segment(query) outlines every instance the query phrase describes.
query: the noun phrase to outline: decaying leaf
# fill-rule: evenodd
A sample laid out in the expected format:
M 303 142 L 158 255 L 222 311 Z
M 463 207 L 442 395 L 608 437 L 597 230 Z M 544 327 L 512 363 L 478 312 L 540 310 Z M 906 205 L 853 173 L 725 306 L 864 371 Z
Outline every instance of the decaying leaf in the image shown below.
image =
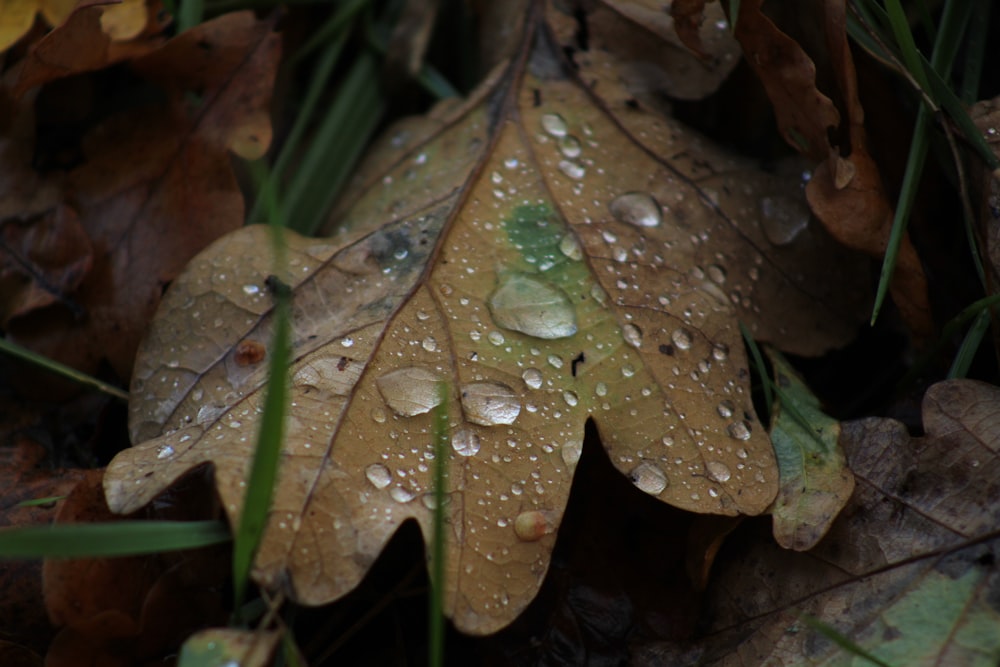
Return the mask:
M 280 640 L 280 633 L 276 631 L 251 631 L 232 628 L 214 628 L 198 632 L 187 640 L 182 648 L 181 659 L 183 664 L 190 667 L 213 667 L 220 665 L 236 664 L 247 667 L 265 667 L 271 664 L 271 657 Z
M 485 634 L 504 626 L 528 604 L 543 579 L 582 447 L 584 423 L 593 418 L 612 462 L 642 490 L 682 509 L 733 515 L 759 513 L 771 505 L 778 483 L 771 444 L 753 412 L 738 318 L 762 337 L 806 354 L 849 339 L 859 318 L 858 290 L 839 291 L 864 274 L 818 230 L 804 223 L 775 246 L 762 228 L 763 200 L 801 206 L 801 185 L 764 174 L 637 103 L 618 75 L 613 54 L 595 47 L 571 67 L 537 12 L 530 12 L 513 60 L 498 66 L 467 103 L 446 105 L 391 132 L 375 159 L 381 168 L 362 167 L 335 241 L 287 234 L 289 270 L 278 278 L 293 289 L 294 364 L 283 466 L 255 575 L 264 586 L 285 588 L 298 601 L 318 605 L 353 589 L 402 520 L 414 518 L 428 535 L 433 508 L 431 418 L 440 382 L 447 383 L 451 439 L 445 609 L 462 631 Z M 238 517 L 261 407 L 266 363 L 246 363 L 240 343 L 269 344 L 273 325 L 273 263 L 265 229 L 250 226 L 212 245 L 174 282 L 141 350 L 131 388 L 131 433 L 137 446 L 118 455 L 104 478 L 108 501 L 116 512 L 141 507 L 194 465 L 215 463 L 218 490 L 231 517 Z M 551 9 L 552 25 L 564 25 L 566 17 Z
M 281 46 L 271 23 L 256 20 L 248 11 L 205 22 L 128 64 L 145 82 L 145 102 L 131 108 L 102 110 L 108 116 L 78 139 L 78 155 L 67 171 L 31 167 L 40 162 L 45 131 L 33 126 L 35 94 L 28 92 L 15 108 L 17 113 L 0 145 L 4 166 L 0 189 L 10 194 L 11 214 L 38 215 L 61 203 L 74 209 L 92 248 L 93 264 L 83 281 L 64 296 L 76 309 L 55 305 L 10 319 L 7 334 L 27 347 L 92 374 L 106 360 L 120 377 L 130 377 L 135 348 L 163 290 L 196 252 L 243 221 L 243 201 L 230 164 L 230 150 L 246 157 L 258 157 L 271 140 L 267 109 Z M 77 70 L 45 69 L 33 83 L 40 83 L 106 63 L 107 52 L 100 51 L 92 62 L 84 57 Z M 54 40 L 75 40 L 68 31 L 75 25 L 85 37 L 95 29 L 92 23 L 73 23 L 49 36 Z M 77 98 L 54 101 L 59 110 L 75 109 Z
M 80 3 L 76 0 L 10 0 L 0 4 L 0 51 L 6 50 L 29 31 L 35 20 L 36 14 L 41 14 L 50 26 L 59 26 L 68 19 Z M 146 0 L 120 0 L 116 2 L 92 8 L 84 8 L 80 11 L 95 9 L 99 12 L 101 27 L 110 38 L 117 40 L 129 40 L 140 34 L 146 26 L 151 14 L 155 14 L 159 7 L 147 6 Z
M 1000 388 L 978 382 L 954 379 L 929 388 L 923 403 L 925 437 L 911 439 L 898 421 L 874 418 L 844 423 L 841 441 L 858 482 L 857 490 L 826 538 L 811 552 L 800 554 L 780 550 L 768 539 L 730 543 L 739 552 L 721 558 L 715 586 L 711 591 L 715 632 L 705 644 L 705 664 L 846 665 L 851 656 L 801 620 L 801 614 L 810 614 L 890 665 L 995 665 L 1000 659 L 1000 584 L 996 562 L 1000 554 L 998 488 L 1000 440 Z
M 779 494 L 772 509 L 775 540 L 783 547 L 803 551 L 813 548 L 825 534 L 852 494 L 855 482 L 838 442 L 841 430 L 839 422 L 823 414 L 818 400 L 809 390 L 803 381 L 782 356 L 768 349 L 769 356 L 774 368 L 775 382 L 781 390 L 780 398 L 776 401 L 770 434 L 779 468 L 780 484 Z

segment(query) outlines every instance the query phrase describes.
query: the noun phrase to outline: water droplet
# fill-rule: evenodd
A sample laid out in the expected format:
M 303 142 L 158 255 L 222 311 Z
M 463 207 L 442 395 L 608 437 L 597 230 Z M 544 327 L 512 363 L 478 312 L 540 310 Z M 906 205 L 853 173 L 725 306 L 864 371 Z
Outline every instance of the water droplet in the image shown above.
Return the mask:
M 708 477 L 718 482 L 722 483 L 728 481 L 731 476 L 731 471 L 724 463 L 717 461 L 708 461 L 706 467 Z
M 366 467 L 365 471 L 365 475 L 369 482 L 378 489 L 384 489 L 391 483 L 392 475 L 389 469 L 384 465 L 376 463 Z
M 662 470 L 652 464 L 647 462 L 642 462 L 630 472 L 630 478 L 635 485 L 641 490 L 652 495 L 658 495 L 668 487 L 668 479 Z
M 622 327 L 623 337 L 626 343 L 635 348 L 640 348 L 642 344 L 642 332 L 635 324 L 627 323 Z
M 739 421 L 731 424 L 726 428 L 731 438 L 743 441 L 749 440 L 751 436 L 751 429 L 749 424 L 744 421 Z
M 575 235 L 571 233 L 568 233 L 562 237 L 559 244 L 559 249 L 562 254 L 568 258 L 575 261 L 581 260 L 583 255 L 581 247 Z
M 425 311 L 421 310 L 419 311 L 418 311 L 416 315 L 418 320 L 423 321 L 425 321 L 430 318 L 430 314 Z
M 669 435 L 664 435 L 661 440 L 661 441 L 664 446 L 671 447 L 675 444 L 674 438 Z
M 602 382 L 598 382 L 595 387 L 595 392 L 598 396 L 603 397 L 607 395 L 608 389 L 606 384 Z
M 536 541 L 549 534 L 555 532 L 555 523 L 553 513 L 549 511 L 532 510 L 520 513 L 516 518 L 514 524 L 515 534 L 521 541 L 530 542 Z
M 575 311 L 567 295 L 554 286 L 523 274 L 510 274 L 504 278 L 488 300 L 488 305 L 492 316 L 497 325 L 503 328 L 520 332 L 537 338 L 548 339 L 564 338 L 574 335 L 577 330 Z
M 393 257 L 398 260 L 404 260 L 408 255 L 408 250 L 405 248 L 399 248 L 393 253 Z
M 564 443 L 561 449 L 561 457 L 565 464 L 570 466 L 574 465 L 578 462 L 582 455 L 583 444 L 582 441 L 570 441 L 565 443 Z
M 729 354 L 729 349 L 727 345 L 720 343 L 716 343 L 713 347 L 712 355 L 716 360 L 721 361 L 725 360 Z
M 422 367 L 405 367 L 390 372 L 376 379 L 377 388 L 388 406 L 396 413 L 402 416 L 412 416 L 428 412 L 441 402 L 438 387 L 440 379 L 436 374 Z
M 395 501 L 401 503 L 406 503 L 412 501 L 416 494 L 412 491 L 403 487 L 393 487 L 390 491 L 390 497 Z
M 376 407 L 371 410 L 370 414 L 373 420 L 377 423 L 384 423 L 387 419 L 386 413 L 383 409 Z
M 579 400 L 577 394 L 571 391 L 563 391 L 563 397 L 565 401 L 570 407 L 574 407 L 578 405 Z
M 256 295 L 260 293 L 260 287 L 254 284 L 248 284 L 241 287 L 244 293 L 251 296 Z
M 461 393 L 461 400 L 465 415 L 470 422 L 481 425 L 488 426 L 503 424 L 512 424 L 520 414 L 521 404 L 514 390 L 507 385 L 495 382 L 484 382 L 463 385 Z
M 570 135 L 566 135 L 559 140 L 558 144 L 558 148 L 561 154 L 565 157 L 571 159 L 579 157 L 582 151 L 581 142 L 574 136 Z
M 568 132 L 568 127 L 564 119 L 559 114 L 553 113 L 548 113 L 541 116 L 541 123 L 545 132 L 554 137 L 564 137 Z
M 578 163 L 570 160 L 563 160 L 558 163 L 559 170 L 568 177 L 574 180 L 580 180 L 584 178 L 586 174 L 586 171 L 584 167 Z
M 452 435 L 451 444 L 454 451 L 459 455 L 468 457 L 473 456 L 479 452 L 481 444 L 479 436 L 475 433 L 467 429 L 460 429 Z
M 533 389 L 538 389 L 542 386 L 543 378 L 542 372 L 535 368 L 527 368 L 522 374 L 522 379 L 527 386 Z
M 684 329 L 675 329 L 671 335 L 671 339 L 677 349 L 684 350 L 690 349 L 693 341 L 690 332 Z
M 496 331 L 490 331 L 487 336 L 488 341 L 492 344 L 497 346 L 501 345 L 505 342 L 505 338 L 500 332 Z
M 717 408 L 717 412 L 720 417 L 726 418 L 730 418 L 734 413 L 735 407 L 732 401 L 724 400 L 718 404 Z
M 736 453 L 738 458 L 743 459 L 745 459 L 744 460 L 748 458 L 748 451 L 744 448 L 740 448 Z
M 156 458 L 160 460 L 169 458 L 174 455 L 175 451 L 173 447 L 169 445 L 162 445 L 157 448 Z
M 726 280 L 727 274 L 724 268 L 714 263 L 707 268 L 707 274 L 710 280 L 717 284 L 723 284 Z
M 348 348 L 353 346 L 355 341 L 352 337 L 346 337 L 341 339 L 340 343 L 343 347 Z
M 623 377 L 629 378 L 635 376 L 635 369 L 631 365 L 627 365 L 622 366 L 621 371 Z
M 617 197 L 610 202 L 609 209 L 613 216 L 621 222 L 640 227 L 655 227 L 660 225 L 662 221 L 662 210 L 659 204 L 650 194 L 642 192 L 630 192 Z
M 805 201 L 780 195 L 763 197 L 758 201 L 761 226 L 766 236 L 771 243 L 778 246 L 787 245 L 793 242 L 808 226 L 810 213 Z
M 437 347 L 437 342 L 435 338 L 431 336 L 427 336 L 429 337 L 424 338 L 421 344 L 422 348 L 428 352 L 432 352 L 436 351 Z

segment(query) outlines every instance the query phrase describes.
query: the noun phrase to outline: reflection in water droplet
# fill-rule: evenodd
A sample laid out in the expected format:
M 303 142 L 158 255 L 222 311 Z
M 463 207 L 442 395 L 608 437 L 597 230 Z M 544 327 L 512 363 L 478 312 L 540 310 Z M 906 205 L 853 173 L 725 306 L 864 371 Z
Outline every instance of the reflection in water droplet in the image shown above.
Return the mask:
M 559 140 L 558 145 L 559 150 L 562 155 L 567 158 L 572 159 L 580 156 L 582 149 L 580 142 L 575 136 L 570 135 L 566 135 Z
M 157 448 L 157 452 L 156 457 L 161 460 L 169 458 L 176 452 L 173 447 L 169 445 L 162 445 Z
M 547 361 L 553 368 L 559 369 L 563 367 L 564 363 L 561 357 L 553 354 L 547 357 Z
M 377 388 L 388 406 L 396 413 L 402 416 L 412 416 L 428 412 L 440 403 L 438 385 L 440 381 L 439 376 L 427 369 L 420 367 L 404 367 L 383 375 L 376 380 Z
M 730 436 L 735 439 L 745 441 L 750 439 L 751 435 L 751 429 L 749 424 L 744 421 L 739 421 L 733 423 L 728 426 L 727 430 Z
M 500 332 L 496 331 L 490 331 L 487 336 L 488 341 L 492 344 L 497 346 L 501 345 L 505 342 L 505 338 Z
M 787 245 L 793 242 L 808 226 L 810 214 L 808 207 L 802 199 L 779 196 L 764 196 L 758 201 L 761 226 L 769 241 L 773 244 L 778 246 Z
M 431 352 L 436 351 L 437 347 L 437 343 L 435 337 L 429 336 L 424 338 L 421 344 L 424 350 Z
M 569 259 L 577 261 L 582 259 L 582 249 L 575 235 L 568 233 L 560 239 L 559 248 L 560 252 Z
M 520 414 L 521 404 L 515 392 L 507 385 L 495 382 L 485 382 L 462 385 L 461 401 L 467 419 L 472 423 L 488 426 L 503 424 L 512 424 Z
M 727 400 L 723 400 L 718 404 L 717 408 L 717 412 L 720 417 L 727 418 L 731 417 L 734 413 L 735 407 L 732 401 Z
M 574 335 L 577 330 L 575 310 L 566 294 L 554 286 L 523 274 L 510 274 L 504 278 L 488 300 L 488 305 L 492 316 L 497 325 L 503 328 L 520 332 L 537 338 L 548 339 L 564 338 Z
M 677 349 L 684 350 L 689 350 L 693 342 L 691 333 L 684 329 L 675 329 L 671 335 L 671 339 Z
M 717 360 L 721 361 L 725 360 L 729 354 L 729 349 L 727 345 L 722 343 L 718 343 L 713 346 L 712 356 Z
M 571 391 L 563 391 L 563 397 L 565 401 L 570 407 L 574 407 L 578 405 L 579 400 L 577 394 Z
M 397 502 L 402 503 L 406 503 L 411 501 L 415 498 L 415 493 L 408 489 L 403 487 L 395 487 L 390 490 L 390 497 Z
M 564 137 L 568 132 L 568 127 L 565 121 L 559 114 L 553 113 L 548 113 L 541 116 L 541 123 L 544 130 L 553 137 Z
M 473 456 L 479 452 L 481 444 L 479 436 L 471 430 L 465 429 L 459 429 L 453 435 L 451 439 L 451 444 L 454 451 L 459 455 L 468 457 Z
M 652 495 L 657 495 L 667 488 L 668 484 L 668 480 L 664 472 L 652 464 L 647 462 L 642 462 L 630 472 L 630 478 L 635 485 L 641 490 Z
M 729 480 L 731 476 L 731 471 L 724 463 L 717 461 L 708 461 L 706 467 L 708 477 L 718 482 L 725 482 Z
M 391 483 L 392 475 L 388 468 L 381 464 L 376 463 L 366 467 L 365 472 L 365 476 L 372 485 L 379 489 L 383 489 Z
M 543 382 L 543 375 L 537 368 L 527 368 L 522 374 L 522 379 L 527 386 L 533 389 L 537 389 L 541 387 Z
M 642 332 L 635 324 L 628 323 L 623 326 L 623 336 L 626 343 L 635 348 L 640 348 L 642 344 Z
M 655 199 L 648 193 L 640 192 L 630 192 L 617 197 L 610 202 L 609 209 L 613 216 L 621 222 L 640 227 L 655 227 L 660 225 L 662 221 L 662 209 Z
M 558 163 L 559 170 L 568 177 L 574 180 L 580 180 L 584 178 L 586 174 L 586 171 L 584 167 L 578 163 L 570 160 L 563 160 Z
M 545 511 L 534 510 L 523 512 L 517 516 L 514 522 L 514 528 L 516 536 L 522 541 L 529 542 L 537 541 L 546 535 L 553 533 L 555 530 L 555 515 L 550 511 Z

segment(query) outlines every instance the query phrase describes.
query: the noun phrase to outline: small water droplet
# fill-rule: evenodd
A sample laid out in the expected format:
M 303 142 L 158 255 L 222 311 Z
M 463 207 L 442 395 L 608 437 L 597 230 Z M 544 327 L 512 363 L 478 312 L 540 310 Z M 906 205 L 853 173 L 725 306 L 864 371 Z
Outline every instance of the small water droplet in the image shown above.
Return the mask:
M 661 441 L 664 446 L 671 447 L 675 444 L 674 438 L 669 435 L 664 435 Z
M 408 255 L 408 250 L 405 248 L 399 248 L 393 253 L 393 257 L 397 260 L 401 260 L 405 259 Z
M 710 280 L 720 285 L 726 282 L 727 273 L 724 268 L 716 264 L 712 264 L 707 269 L 707 274 Z
M 452 436 L 451 444 L 454 451 L 459 455 L 468 457 L 473 456 L 480 451 L 481 444 L 479 436 L 474 432 L 465 428 L 457 430 Z
M 430 316 L 426 311 L 420 310 L 419 310 L 416 315 L 418 320 L 422 321 L 426 321 Z
M 564 401 L 571 407 L 577 406 L 579 401 L 578 395 L 574 392 L 570 391 L 564 391 L 563 394 Z
M 662 470 L 652 464 L 644 461 L 634 468 L 630 473 L 630 478 L 635 485 L 641 490 L 652 495 L 658 495 L 668 487 L 668 479 Z
M 422 367 L 404 367 L 383 375 L 376 380 L 376 386 L 388 406 L 396 413 L 402 416 L 412 416 L 428 412 L 441 402 L 438 387 L 440 379 L 436 374 Z
M 692 345 L 692 338 L 691 333 L 684 329 L 675 329 L 671 335 L 671 339 L 677 349 L 684 350 L 688 350 Z
M 373 420 L 377 423 L 384 423 L 387 419 L 387 414 L 383 409 L 376 407 L 371 410 L 370 414 Z
M 256 295 L 260 293 L 260 287 L 254 284 L 247 284 L 242 287 L 243 292 L 248 295 L 252 296 Z
M 522 374 L 522 379 L 527 386 L 533 389 L 538 389 L 542 386 L 543 380 L 543 374 L 536 368 L 527 368 Z
M 732 401 L 726 400 L 722 400 L 717 406 L 717 412 L 720 417 L 726 418 L 730 418 L 734 413 L 735 407 Z
M 626 343 L 635 348 L 640 348 L 642 344 L 642 332 L 635 324 L 627 323 L 622 327 L 623 337 Z
M 532 510 L 520 513 L 515 519 L 514 526 L 515 534 L 521 541 L 530 542 L 536 541 L 549 534 L 555 532 L 555 517 L 551 511 Z
M 574 180 L 582 180 L 586 174 L 585 168 L 577 162 L 569 160 L 563 160 L 558 163 L 558 169 L 568 177 Z
M 427 336 L 429 337 L 424 338 L 421 344 L 422 348 L 429 352 L 433 352 L 437 350 L 437 342 L 435 338 L 431 336 Z
M 712 357 L 718 361 L 723 361 L 728 357 L 729 353 L 729 349 L 727 345 L 721 343 L 717 343 L 713 346 Z
M 486 426 L 514 423 L 521 410 L 521 403 L 513 389 L 506 385 L 496 382 L 485 382 L 462 385 L 461 400 L 467 419 L 473 423 Z
M 343 347 L 348 348 L 353 346 L 355 342 L 353 338 L 349 336 L 341 339 L 340 343 Z
M 552 354 L 547 357 L 547 362 L 553 367 L 557 369 L 561 369 L 564 364 L 563 359 L 557 355 Z
M 655 227 L 660 225 L 662 221 L 662 210 L 659 204 L 650 194 L 643 192 L 630 192 L 617 197 L 610 202 L 609 209 L 613 216 L 621 222 L 640 227 Z
M 603 382 L 598 382 L 595 387 L 595 392 L 598 396 L 603 397 L 607 395 L 608 390 L 607 385 Z
M 561 154 L 566 158 L 571 159 L 579 157 L 582 151 L 582 147 L 580 142 L 574 135 L 567 135 L 558 140 L 558 148 Z
M 745 459 L 744 460 L 748 458 L 748 451 L 744 448 L 739 448 L 736 453 L 738 458 L 743 459 Z
M 500 332 L 496 331 L 490 331 L 487 336 L 488 341 L 492 344 L 498 346 L 504 344 L 505 340 L 504 336 Z
M 156 458 L 160 460 L 169 458 L 174 455 L 175 451 L 173 447 L 169 445 L 162 445 L 157 448 Z
M 562 254 L 568 258 L 575 261 L 581 260 L 583 256 L 582 249 L 575 235 L 571 233 L 566 233 L 561 239 L 559 245 L 559 249 Z
M 574 335 L 577 330 L 575 310 L 566 294 L 554 286 L 523 274 L 510 274 L 504 278 L 488 300 L 488 305 L 492 316 L 497 325 L 503 328 L 520 332 L 537 338 L 548 339 L 564 338 Z
M 731 424 L 726 428 L 731 438 L 743 441 L 749 440 L 751 436 L 751 429 L 749 424 L 744 421 L 739 421 Z
M 635 369 L 631 365 L 625 364 L 627 365 L 622 366 L 621 371 L 622 375 L 627 378 L 633 377 L 635 374 Z
M 378 489 L 384 489 L 391 483 L 392 475 L 389 469 L 384 465 L 376 463 L 366 467 L 365 471 L 365 475 L 369 482 Z
M 568 127 L 565 121 L 561 115 L 554 113 L 547 113 L 542 115 L 541 120 L 542 127 L 547 134 L 556 137 L 564 137 L 568 132 Z
M 390 497 L 395 501 L 401 503 L 407 503 L 413 500 L 416 494 L 412 491 L 406 488 L 397 486 L 392 488 L 390 491 Z
M 709 461 L 706 465 L 707 474 L 709 478 L 721 483 L 727 482 L 731 477 L 731 471 L 724 463 L 717 461 Z

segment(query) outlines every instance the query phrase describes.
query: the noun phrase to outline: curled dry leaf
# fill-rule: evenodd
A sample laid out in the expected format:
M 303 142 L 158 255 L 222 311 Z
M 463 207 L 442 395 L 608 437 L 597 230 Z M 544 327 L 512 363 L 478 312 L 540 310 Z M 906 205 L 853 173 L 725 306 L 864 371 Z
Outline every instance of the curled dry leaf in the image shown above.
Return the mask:
M 10 337 L 39 352 L 93 374 L 105 358 L 120 377 L 129 377 L 139 339 L 158 303 L 162 291 L 194 254 L 224 233 L 243 224 L 243 201 L 230 164 L 229 150 L 247 157 L 257 157 L 271 140 L 267 112 L 280 49 L 279 38 L 270 23 L 257 21 L 249 11 L 227 15 L 197 26 L 129 64 L 159 96 L 154 102 L 115 112 L 80 138 L 80 163 L 64 174 L 61 170 L 37 172 L 29 167 L 35 132 L 31 126 L 32 94 L 21 100 L 16 119 L 0 147 L 5 162 L 2 185 L 22 201 L 28 214 L 63 201 L 74 208 L 93 249 L 93 267 L 69 297 L 85 314 L 54 306 L 10 320 Z M 48 196 L 43 202 L 28 188 L 33 184 Z M 63 99 L 61 107 L 72 108 L 72 103 Z
M 802 190 L 726 155 L 678 124 L 638 106 L 617 75 L 611 53 L 591 51 L 577 79 L 557 41 L 532 11 L 512 62 L 499 66 L 466 104 L 449 103 L 431 113 L 426 126 L 410 121 L 391 134 L 374 158 L 384 169 L 362 168 L 336 241 L 287 235 L 289 267 L 282 279 L 293 291 L 294 363 L 283 467 L 254 576 L 267 587 L 285 587 L 299 601 L 318 605 L 354 588 L 401 522 L 412 517 L 429 536 L 433 509 L 431 420 L 440 382 L 446 382 L 450 435 L 445 608 L 461 630 L 486 634 L 510 622 L 532 599 L 545 574 L 582 446 L 585 421 L 593 417 L 612 462 L 642 490 L 680 508 L 731 515 L 760 513 L 774 500 L 777 476 L 770 442 L 753 412 L 738 317 L 761 335 L 808 353 L 848 339 L 859 318 L 855 289 L 839 300 L 820 298 L 862 274 L 819 233 L 803 225 L 776 247 L 761 228 L 761 199 L 775 195 L 794 205 Z M 108 499 L 115 512 L 142 507 L 193 465 L 214 462 L 218 489 L 231 516 L 238 517 L 263 397 L 266 363 L 241 363 L 241 342 L 269 343 L 273 332 L 272 259 L 265 229 L 250 226 L 212 245 L 174 283 L 140 353 L 132 385 L 131 432 L 137 446 L 118 455 L 104 478 Z
M 715 587 L 711 591 L 715 632 L 705 644 L 705 664 L 734 665 L 759 664 L 838 664 L 849 657 L 838 646 L 802 622 L 801 614 L 810 614 L 890 665 L 996 665 L 1000 657 L 1000 578 L 996 563 L 1000 555 L 998 485 L 1000 466 L 1000 389 L 980 382 L 953 379 L 930 387 L 923 402 L 924 437 L 911 439 L 898 421 L 874 418 L 844 423 L 841 441 L 859 485 L 825 540 L 809 553 L 800 554 L 779 550 L 767 538 L 730 544 L 739 551 L 720 558 Z

